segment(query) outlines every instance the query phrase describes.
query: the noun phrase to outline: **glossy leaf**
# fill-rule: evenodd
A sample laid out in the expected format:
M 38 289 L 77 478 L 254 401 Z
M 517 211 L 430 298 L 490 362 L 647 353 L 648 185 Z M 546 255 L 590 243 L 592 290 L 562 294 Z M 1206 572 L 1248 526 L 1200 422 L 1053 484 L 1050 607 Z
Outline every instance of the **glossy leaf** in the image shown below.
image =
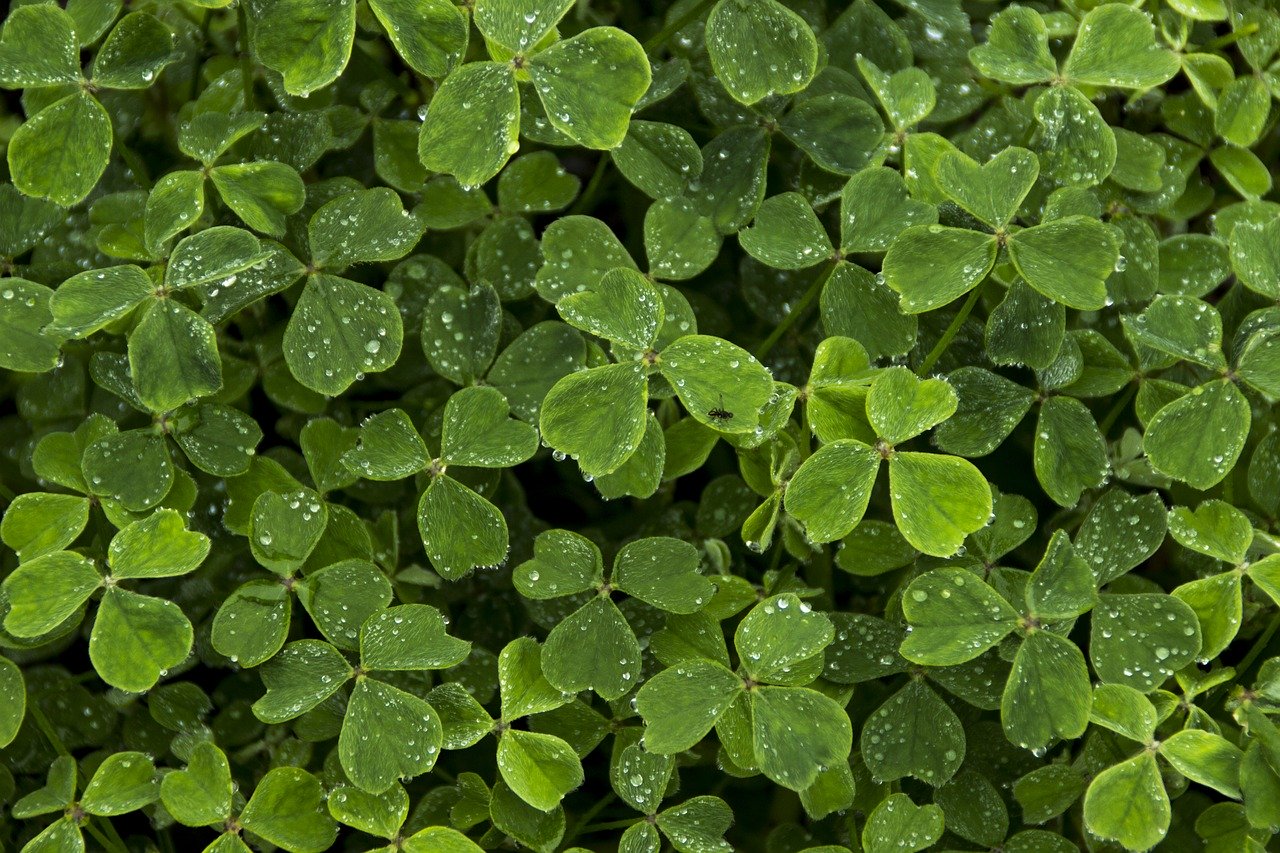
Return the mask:
M 254 28 L 255 46 L 262 63 L 282 73 L 285 88 L 290 94 L 304 96 L 333 82 L 343 70 L 351 53 L 355 32 L 355 4 L 346 0 L 284 0 L 266 9 Z
M 419 157 L 428 170 L 451 173 L 465 186 L 478 186 L 496 175 L 518 148 L 519 99 L 513 71 L 504 64 L 489 62 L 466 63 L 448 76 L 433 99 L 422 127 L 418 149 Z M 474 134 L 461 135 L 451 131 L 459 124 L 475 126 L 474 120 L 482 122 Z
M 902 231 L 886 253 L 883 269 L 886 284 L 900 295 L 901 310 L 908 314 L 919 314 L 942 306 L 965 294 L 981 282 L 995 263 L 998 243 L 989 236 L 978 232 L 935 225 L 917 225 Z
M 20 126 L 14 133 L 8 145 L 8 164 L 14 185 L 25 194 L 47 199 L 65 207 L 78 203 L 91 192 L 108 165 L 112 136 L 111 122 L 104 107 L 88 93 L 71 94 L 42 110 Z
M 712 10 L 707 22 L 707 46 L 713 69 L 733 97 L 745 104 L 753 104 L 771 94 L 789 94 L 803 89 L 814 75 L 817 58 L 817 42 L 807 23 L 798 15 L 774 0 L 745 5 L 729 0 L 721 0 Z
M 939 454 L 896 452 L 889 460 L 889 480 L 894 520 L 905 539 L 922 552 L 936 556 L 950 556 L 960 548 L 966 536 L 986 525 L 992 506 L 990 488 L 980 472 L 967 460 Z
M 595 27 L 557 43 L 530 58 L 527 70 L 552 125 L 583 147 L 608 150 L 618 146 L 625 138 L 632 109 L 649 87 L 651 79 L 649 63 L 640 44 L 629 34 L 613 27 Z
M 193 628 L 180 608 L 172 602 L 131 592 L 115 587 L 107 590 L 100 604 L 90 639 L 89 654 L 95 668 L 104 681 L 122 690 L 135 693 L 149 690 L 171 668 L 181 663 L 189 654 L 193 640 Z
M 385 370 L 398 358 L 403 340 L 403 327 L 393 300 L 383 292 L 347 279 L 318 274 L 309 280 L 285 331 L 284 350 L 289 369 L 301 384 L 321 394 L 334 395 L 342 392 L 365 374 Z

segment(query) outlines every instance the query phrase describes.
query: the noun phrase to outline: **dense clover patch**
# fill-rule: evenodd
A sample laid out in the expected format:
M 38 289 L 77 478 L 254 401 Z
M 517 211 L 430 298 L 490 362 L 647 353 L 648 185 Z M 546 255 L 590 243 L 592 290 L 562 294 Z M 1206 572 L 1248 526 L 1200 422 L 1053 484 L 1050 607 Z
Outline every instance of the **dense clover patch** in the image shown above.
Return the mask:
M 1273 189 L 1280 73 L 1280 12 L 1267 0 L 1155 0 L 962 3 L 957 0 L 466 0 L 21 0 L 0 28 L 0 436 L 0 851 L 536 851 L 540 853 L 900 853 L 925 850 L 1270 850 L 1280 826 L 1280 211 Z

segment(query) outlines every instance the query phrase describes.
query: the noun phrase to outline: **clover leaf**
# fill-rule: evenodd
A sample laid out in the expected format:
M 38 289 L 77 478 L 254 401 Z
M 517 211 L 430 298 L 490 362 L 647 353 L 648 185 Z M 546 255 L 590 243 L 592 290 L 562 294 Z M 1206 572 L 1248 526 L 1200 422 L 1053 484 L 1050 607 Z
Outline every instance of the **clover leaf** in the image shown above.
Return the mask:
M 1052 852 L 1084 847 L 1264 850 L 1280 821 L 1280 617 L 1280 256 L 1270 104 L 1280 66 L 1280 13 L 1268 3 L 1176 0 L 1161 4 L 690 0 L 660 6 L 564 0 L 189 0 L 185 4 L 22 0 L 0 17 L 6 182 L 0 182 L 0 424 L 7 446 L 0 480 L 0 849 L 314 850 L 345 846 L 441 853 L 513 847 L 541 852 L 913 851 L 945 846 Z
M 640 649 L 628 621 L 609 595 L 615 589 L 672 613 L 693 613 L 712 596 L 714 586 L 698 572 L 700 560 L 695 547 L 675 539 L 657 538 L 637 540 L 619 551 L 608 577 L 604 572 L 600 552 L 590 541 L 564 530 L 541 533 L 535 542 L 535 558 L 515 568 L 515 581 L 523 595 L 540 600 L 595 590 L 596 595 L 563 620 L 549 633 L 543 653 L 543 667 L 550 682 L 565 693 L 591 689 L 606 699 L 615 699 L 630 691 L 640 672 Z
M 1158 85 L 1173 76 L 1178 69 L 1178 61 L 1172 53 L 1159 47 L 1155 42 L 1151 20 L 1139 11 L 1125 7 L 1108 8 L 1101 6 L 1093 9 L 1082 20 L 1071 52 L 1062 68 L 1063 75 L 1074 82 L 1123 88 L 1144 89 Z
M 948 417 L 956 405 L 955 393 L 942 379 L 918 380 L 902 367 L 879 371 L 866 397 L 866 413 L 878 438 L 874 447 L 856 439 L 839 439 L 823 446 L 800 466 L 787 487 L 785 503 L 788 512 L 803 524 L 814 541 L 831 541 L 847 535 L 861 520 L 883 458 L 887 460 L 895 523 L 909 543 L 923 552 L 948 557 L 960 547 L 965 536 L 985 525 L 991 508 L 989 487 L 971 464 L 961 458 L 895 450 L 894 444 L 908 440 Z M 831 498 L 832 488 L 838 490 L 836 501 Z
M 283 721 L 297 717 L 324 701 L 354 678 L 339 739 L 339 755 L 345 772 L 358 787 L 375 794 L 389 789 L 397 779 L 411 777 L 430 770 L 439 755 L 443 734 L 438 717 L 426 700 L 380 680 L 368 678 L 367 672 L 440 669 L 455 665 L 467 657 L 471 645 L 446 635 L 440 613 L 428 605 L 402 605 L 375 612 L 360 626 L 360 667 L 357 671 L 331 643 L 302 640 L 290 644 L 263 667 L 262 678 L 268 692 L 252 706 L 255 714 L 265 721 Z
M 612 27 L 594 27 L 562 41 L 557 38 L 553 27 L 569 8 L 564 3 L 494 3 L 480 4 L 475 13 L 475 24 L 488 38 L 491 60 L 462 64 L 448 73 L 427 110 L 419 141 L 419 155 L 426 168 L 455 175 L 464 186 L 477 186 L 495 176 L 519 148 L 521 100 L 517 79 L 530 79 L 549 123 L 568 138 L 589 148 L 611 149 L 625 138 L 632 109 L 650 86 L 650 65 L 639 44 L 627 33 Z M 470 123 L 473 116 L 483 116 L 483 132 L 469 138 L 458 137 L 450 129 L 459 122 Z
M 122 580 L 185 575 L 199 566 L 209 552 L 209 541 L 204 535 L 186 530 L 180 515 L 171 509 L 161 509 L 119 531 L 109 545 L 105 577 L 93 562 L 76 552 L 54 551 L 27 562 L 5 579 L 3 586 L 11 603 L 3 625 L 18 637 L 43 635 L 79 613 L 97 589 L 104 588 L 91 633 L 89 651 L 91 662 L 104 680 L 123 690 L 137 693 L 151 688 L 169 669 L 184 661 L 190 652 L 193 634 L 189 620 L 174 602 L 132 592 L 117 585 Z
M 818 50 L 816 40 L 806 21 L 776 0 L 766 0 L 760 3 L 743 3 L 738 0 L 721 0 L 713 8 L 707 20 L 707 48 L 712 67 L 727 90 L 739 102 L 750 105 L 771 94 L 788 94 L 802 90 L 815 74 Z
M 747 701 L 751 715 L 751 749 L 763 774 L 794 791 L 808 788 L 822 767 L 847 755 L 852 739 L 847 717 L 838 703 L 818 692 L 802 686 L 764 686 L 805 684 L 817 675 L 801 665 L 793 675 L 793 666 L 815 659 L 834 637 L 830 622 L 789 593 L 766 600 L 753 609 L 740 625 L 734 639 L 744 675 L 739 676 L 721 664 L 706 660 L 677 665 L 648 680 L 637 695 L 637 708 L 646 721 L 645 745 L 649 750 L 665 754 L 682 751 L 716 726 L 736 703 Z
M 78 54 L 77 21 L 68 11 L 55 7 L 17 10 L 6 23 L 0 47 L 0 86 L 36 88 L 83 85 L 106 89 L 145 89 L 174 57 L 172 33 L 159 19 L 146 12 L 133 12 L 120 19 L 98 52 L 91 77 L 85 79 Z M 112 145 L 112 122 L 104 106 L 88 91 L 79 91 L 47 102 L 17 129 L 9 143 L 8 158 L 14 184 L 23 192 L 67 207 L 82 201 L 93 189 L 107 168 Z

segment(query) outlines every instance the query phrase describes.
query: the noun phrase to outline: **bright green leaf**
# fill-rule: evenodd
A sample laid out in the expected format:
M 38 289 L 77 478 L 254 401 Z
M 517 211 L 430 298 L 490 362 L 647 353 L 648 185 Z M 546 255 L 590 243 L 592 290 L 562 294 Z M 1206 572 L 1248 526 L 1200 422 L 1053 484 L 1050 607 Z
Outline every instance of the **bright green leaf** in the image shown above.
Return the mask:
M 4 621 L 5 630 L 19 637 L 36 637 L 51 631 L 79 610 L 102 582 L 102 578 L 90 560 L 74 552 L 59 551 L 33 559 L 18 567 L 4 580 L 3 589 L 9 601 L 9 608 Z
M 291 372 L 306 388 L 331 396 L 343 392 L 362 375 L 387 370 L 399 356 L 403 339 L 403 326 L 394 302 L 386 293 L 350 280 L 328 275 L 316 275 L 309 280 L 285 330 L 284 353 Z
M 1126 684 L 1147 693 L 1163 684 L 1168 677 L 1197 658 L 1201 649 L 1201 633 L 1195 614 L 1189 606 L 1172 596 L 1153 593 L 1104 595 L 1093 611 L 1089 649 L 1095 671 L 1103 682 Z
M 901 310 L 908 314 L 918 314 L 943 306 L 970 291 L 983 280 L 994 265 L 998 248 L 996 240 L 989 235 L 973 231 L 936 225 L 915 225 L 901 232 L 888 249 L 882 268 L 886 284 L 900 295 Z
M 269 771 L 260 781 L 238 819 L 248 831 L 294 853 L 317 853 L 329 849 L 337 834 L 337 826 L 328 814 L 324 804 L 324 791 L 318 779 L 307 771 L 294 767 L 278 767 Z
M 152 302 L 129 338 L 129 363 L 134 385 L 140 399 L 155 412 L 171 411 L 194 399 L 216 393 L 223 385 L 222 366 L 219 358 L 215 329 L 209 322 L 175 300 L 168 299 Z
M 991 489 L 979 470 L 965 459 L 939 454 L 896 452 L 889 459 L 889 481 L 894 519 L 904 538 L 920 551 L 936 556 L 951 556 L 962 546 L 965 537 L 986 525 L 992 509 Z
M 649 87 L 651 80 L 650 65 L 642 47 L 631 35 L 612 27 L 596 27 L 579 33 L 535 54 L 528 61 L 527 68 L 551 125 L 584 147 L 605 150 L 617 147 L 625 138 L 632 110 Z
M 1153 753 L 1144 751 L 1137 755 L 1098 774 L 1090 784 L 1084 800 L 1084 820 L 1089 830 L 1098 836 L 1116 840 L 1132 851 L 1149 849 L 1163 839 L 1170 823 L 1171 816 L 1169 800 Z
M 1063 67 L 1063 76 L 1074 82 L 1131 89 L 1146 89 L 1156 86 L 1172 77 L 1179 69 L 1179 62 L 1174 54 L 1159 47 L 1155 42 L 1151 17 L 1138 10 L 1121 4 L 1104 4 L 1089 11 L 1081 22 L 1073 48 Z
M 18 127 L 11 137 L 8 147 L 8 165 L 13 182 L 23 194 L 48 199 L 64 207 L 79 203 L 92 191 L 108 165 L 112 141 L 112 128 L 109 116 L 101 104 L 87 92 L 71 94 L 40 111 Z
M 105 682 L 127 692 L 139 693 L 148 690 L 173 667 L 184 661 L 190 652 L 193 639 L 193 628 L 179 606 L 173 602 L 112 587 L 108 589 L 100 604 L 89 643 L 89 655 L 94 667 Z
M 496 175 L 518 148 L 519 100 L 514 73 L 509 65 L 493 62 L 473 62 L 462 65 L 445 79 L 430 104 L 420 135 L 418 152 L 422 163 L 430 170 L 454 175 L 464 187 L 481 185 Z M 461 135 L 455 131 L 458 126 L 470 126 L 474 132 Z
M 565 795 L 582 784 L 584 778 L 582 766 L 576 755 L 564 741 L 554 736 L 510 728 L 503 734 L 498 743 L 498 765 L 503 779 L 520 798 L 533 807 L 545 811 L 554 810 Z
M 356 5 L 354 0 L 280 0 L 264 9 L 254 28 L 254 43 L 257 55 L 263 64 L 283 74 L 285 90 L 290 94 L 305 96 L 332 83 L 343 71 L 351 54 L 356 28 Z
M 735 0 L 721 0 L 712 10 L 706 24 L 707 51 L 716 76 L 735 99 L 749 106 L 772 94 L 790 94 L 804 89 L 814 76 L 818 53 L 816 38 L 805 20 L 776 0 L 746 3 Z
M 1029 285 L 1044 295 L 1069 307 L 1084 310 L 1100 310 L 1107 302 L 1105 282 L 1118 263 L 1119 243 L 1112 230 L 1097 220 L 1079 215 L 1056 220 L 1018 232 L 1010 237 L 1008 245 L 1010 257 L 1019 272 Z
M 381 793 L 394 785 L 397 779 L 407 779 L 429 771 L 438 757 L 442 739 L 442 730 L 439 719 L 430 705 L 418 697 L 378 681 L 361 677 L 357 682 L 349 700 L 338 745 L 338 749 L 344 771 L 357 786 L 371 793 Z
M 435 476 L 418 503 L 418 528 L 432 566 L 444 577 L 451 580 L 459 579 L 478 567 L 496 566 L 505 560 L 509 549 L 507 525 L 501 513 L 486 499 L 449 476 Z
M 1151 463 L 1156 469 L 1197 489 L 1207 489 L 1221 481 L 1231 470 L 1243 449 L 1251 418 L 1249 406 L 1242 393 L 1227 379 L 1207 383 L 1172 401 L 1159 410 L 1147 425 L 1144 446 Z
M 616 699 L 631 690 L 639 681 L 641 662 L 640 647 L 630 626 L 618 607 L 606 597 L 595 597 L 557 623 L 547 637 L 542 654 L 542 665 L 548 681 L 564 692 L 575 693 L 590 689 L 606 700 Z
M 1001 719 L 1006 737 L 1023 748 L 1041 751 L 1061 739 L 1073 739 L 1082 736 L 1088 724 L 1091 699 L 1089 672 L 1079 648 L 1059 635 L 1041 629 L 1030 634 L 1018 648 L 1001 701 Z
M 957 664 L 971 660 L 997 643 L 1014 629 L 1018 614 L 996 591 L 968 571 L 948 568 L 934 570 L 915 579 L 904 593 L 902 600 L 903 613 L 913 629 L 902 643 L 901 654 L 913 662 L 934 666 Z

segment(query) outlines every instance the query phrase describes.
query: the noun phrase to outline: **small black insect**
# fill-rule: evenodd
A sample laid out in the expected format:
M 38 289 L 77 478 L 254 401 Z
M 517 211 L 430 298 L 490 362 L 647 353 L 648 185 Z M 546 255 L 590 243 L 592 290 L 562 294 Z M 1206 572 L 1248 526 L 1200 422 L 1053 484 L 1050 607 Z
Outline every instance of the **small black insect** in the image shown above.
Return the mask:
M 723 408 L 723 398 L 721 394 L 720 404 L 716 407 L 708 411 L 707 416 L 716 421 L 726 421 L 731 420 L 734 416 L 733 412 L 728 411 Z

